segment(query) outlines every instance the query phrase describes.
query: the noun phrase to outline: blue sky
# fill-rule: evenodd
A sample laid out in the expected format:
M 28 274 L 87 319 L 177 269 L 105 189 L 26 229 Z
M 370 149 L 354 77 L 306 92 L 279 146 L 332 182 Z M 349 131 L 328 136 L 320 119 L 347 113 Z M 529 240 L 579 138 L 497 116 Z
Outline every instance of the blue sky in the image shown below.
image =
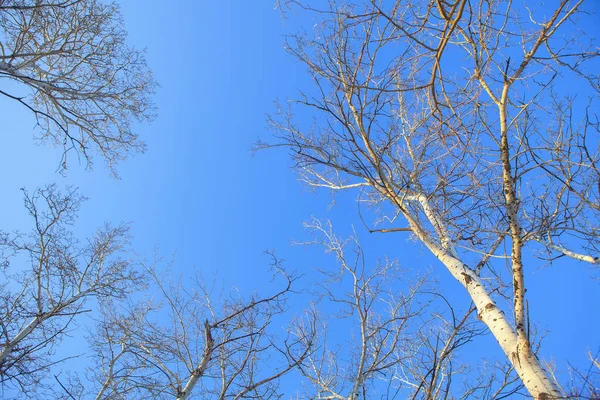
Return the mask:
M 83 236 L 105 221 L 132 222 L 133 247 L 141 255 L 150 258 L 155 246 L 166 259 L 176 254 L 175 273 L 187 274 L 196 269 L 208 275 L 216 272 L 226 285 L 235 285 L 245 292 L 268 289 L 268 260 L 262 253 L 270 248 L 287 261 L 287 267 L 305 272 L 308 283 L 313 267 L 334 266 L 333 259 L 323 256 L 321 249 L 290 246 L 290 242 L 310 239 L 301 223 L 312 216 L 333 220 L 336 230 L 342 235 L 348 233 L 354 223 L 369 257 L 399 257 L 401 264 L 410 269 L 431 271 L 451 296 L 462 302 L 462 310 L 468 305 L 466 296 L 443 268 L 420 247 L 402 235 L 369 235 L 362 227 L 356 211 L 355 193 L 338 197 L 336 206 L 331 207 L 331 196 L 325 192 L 314 194 L 297 181 L 286 151 L 265 151 L 252 156 L 250 149 L 258 138 L 269 138 L 265 115 L 274 111 L 274 100 L 293 96 L 310 82 L 304 68 L 283 51 L 283 34 L 296 31 L 300 24 L 309 30 L 313 21 L 282 20 L 272 1 L 180 1 L 168 4 L 154 0 L 143 2 L 119 1 L 132 45 L 147 48 L 147 59 L 160 85 L 156 98 L 159 116 L 154 123 L 136 128 L 148 145 L 148 152 L 121 163 L 118 169 L 121 180 L 112 179 L 101 160 L 97 159 L 93 171 L 85 171 L 85 165 L 73 163 L 64 177 L 56 173 L 60 154 L 56 149 L 35 145 L 31 139 L 35 132 L 33 117 L 12 101 L 0 98 L 4 129 L 0 144 L 0 170 L 4 171 L 0 215 L 3 230 L 26 229 L 28 222 L 22 204 L 21 186 L 31 189 L 51 182 L 77 186 L 90 200 L 83 206 L 78 229 Z M 554 358 L 562 367 L 566 356 L 577 364 L 585 361 L 585 350 L 598 350 L 600 325 L 595 308 L 599 301 L 597 274 L 585 265 L 564 261 L 545 269 L 538 261 L 530 260 L 536 267 L 528 276 L 531 313 L 542 328 L 548 329 L 543 354 L 546 359 Z M 464 354 L 466 359 L 477 360 L 482 356 L 495 354 L 493 338 L 488 337 Z M 571 292 L 568 302 L 564 287 Z

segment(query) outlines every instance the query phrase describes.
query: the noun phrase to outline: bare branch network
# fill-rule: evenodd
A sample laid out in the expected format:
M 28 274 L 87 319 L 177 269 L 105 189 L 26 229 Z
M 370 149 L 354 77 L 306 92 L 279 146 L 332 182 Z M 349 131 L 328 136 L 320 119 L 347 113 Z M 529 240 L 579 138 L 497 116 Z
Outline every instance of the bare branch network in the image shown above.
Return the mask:
M 21 397 L 79 399 L 174 398 L 281 399 L 294 381 L 297 399 L 433 399 L 450 398 L 499 399 L 525 395 L 538 399 L 600 397 L 598 353 L 589 353 L 591 367 L 565 385 L 538 355 L 543 334 L 536 334 L 526 295 L 531 270 L 539 263 L 571 261 L 596 267 L 600 262 L 600 127 L 596 97 L 600 89 L 598 50 L 593 39 L 576 24 L 589 13 L 583 1 L 559 0 L 543 7 L 506 1 L 381 0 L 310 2 L 282 0 L 280 6 L 309 13 L 316 23 L 312 32 L 287 37 L 286 49 L 306 67 L 314 83 L 269 119 L 276 133 L 272 143 L 259 143 L 258 147 L 284 147 L 291 153 L 302 181 L 317 189 L 358 192 L 359 216 L 372 233 L 392 233 L 401 240 L 408 236 L 435 259 L 461 286 L 472 302 L 460 305 L 440 289 L 421 266 L 411 276 L 392 259 L 369 262 L 356 234 L 344 240 L 336 235 L 330 223 L 312 220 L 306 224 L 318 244 L 337 260 L 334 268 L 322 268 L 303 294 L 298 275 L 286 271 L 273 255 L 273 292 L 244 296 L 234 291 L 216 294 L 204 280 L 178 281 L 156 265 L 131 261 L 127 226 L 105 226 L 81 243 L 72 231 L 83 198 L 73 189 L 61 191 L 52 185 L 23 195 L 33 228 L 29 234 L 0 232 L 0 381 L 2 390 L 15 390 Z M 0 0 L 0 93 L 30 109 L 40 125 L 39 138 L 63 147 L 62 169 L 72 149 L 88 163 L 100 155 L 114 174 L 114 164 L 144 146 L 132 129 L 134 122 L 153 118 L 152 94 L 156 85 L 140 51 L 128 47 L 118 6 L 93 0 Z M 57 372 L 67 356 L 58 350 L 92 309 L 95 327 L 89 336 L 91 368 L 85 374 Z M 470 365 L 461 362 L 460 350 L 483 334 L 492 334 L 505 359 Z M 301 312 L 292 307 L 290 297 L 309 295 L 311 305 Z M 313 119 L 296 119 L 299 110 Z
M 144 151 L 144 144 L 133 130 L 133 121 L 147 121 L 154 117 L 152 98 L 156 85 L 144 58 L 144 53 L 127 45 L 125 28 L 117 5 L 93 0 L 70 0 L 51 2 L 32 0 L 0 1 L 0 94 L 20 103 L 34 114 L 39 126 L 37 139 L 64 148 L 61 169 L 67 168 L 67 157 L 73 149 L 89 167 L 95 154 L 103 158 L 113 173 L 115 164 L 129 154 Z
M 189 399 L 193 391 L 224 399 L 259 398 L 279 398 L 279 379 L 304 361 L 312 349 L 316 333 L 314 327 L 282 337 L 280 331 L 271 326 L 287 311 L 287 302 L 298 277 L 285 271 L 277 258 L 271 255 L 274 284 L 281 288 L 270 295 L 244 297 L 234 290 L 230 296 L 216 293 L 200 278 L 188 285 L 172 281 L 166 269 L 162 274 L 156 263 L 144 266 L 127 259 L 129 239 L 126 226 L 102 228 L 82 246 L 71 231 L 83 198 L 74 191 L 62 192 L 52 185 L 31 194 L 25 193 L 25 206 L 34 222 L 34 228 L 29 235 L 0 233 L 3 284 L 0 288 L 0 330 L 3 340 L 0 349 L 0 383 L 2 390 L 16 390 L 26 397 L 119 399 L 132 398 L 166 398 Z M 47 381 L 49 374 L 67 358 L 65 350 L 59 351 L 60 344 L 74 332 L 81 333 L 81 314 L 93 311 L 97 331 L 89 335 L 91 353 L 88 357 L 91 363 L 86 376 L 73 372 L 55 375 L 58 387 Z
M 461 283 L 476 307 L 478 317 L 489 330 L 533 398 L 561 398 L 564 394 L 536 355 L 531 335 L 526 295 L 527 273 L 535 265 L 525 263 L 524 253 L 546 258 L 566 257 L 595 265 L 599 264 L 600 176 L 599 123 L 596 97 L 600 88 L 598 50 L 593 38 L 577 26 L 579 19 L 589 14 L 583 1 L 560 0 L 546 5 L 498 1 L 381 1 L 315 2 L 290 0 L 279 2 L 285 14 L 290 9 L 309 13 L 316 22 L 311 32 L 288 37 L 285 48 L 306 67 L 315 85 L 301 92 L 299 98 L 281 105 L 271 121 L 277 139 L 272 143 L 259 143 L 258 147 L 287 147 L 296 163 L 302 180 L 312 187 L 334 190 L 359 190 L 360 204 L 374 206 L 377 221 L 395 221 L 369 231 L 409 232 Z M 312 116 L 312 123 L 293 117 L 299 111 Z

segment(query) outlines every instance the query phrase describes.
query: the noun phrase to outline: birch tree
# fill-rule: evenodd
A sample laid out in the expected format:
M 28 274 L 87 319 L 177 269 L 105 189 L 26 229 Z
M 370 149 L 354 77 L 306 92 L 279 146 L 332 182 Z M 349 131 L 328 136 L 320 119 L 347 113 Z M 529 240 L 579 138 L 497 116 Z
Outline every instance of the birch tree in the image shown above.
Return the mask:
M 116 4 L 92 0 L 5 0 L 0 3 L 0 95 L 17 101 L 33 113 L 39 126 L 37 138 L 43 142 L 62 147 L 64 151 L 61 166 L 67 168 L 67 156 L 71 150 L 78 152 L 89 166 L 94 155 L 100 155 L 114 173 L 114 164 L 131 153 L 143 151 L 144 145 L 132 128 L 133 121 L 144 121 L 154 118 L 154 109 L 151 99 L 155 86 L 152 75 L 146 64 L 143 52 L 130 47 L 127 43 L 123 21 Z
M 288 297 L 294 293 L 292 288 L 297 278 L 281 269 L 278 261 L 274 259 L 275 276 L 273 293 L 246 297 L 234 290 L 231 294 L 217 293 L 200 278 L 190 285 L 171 280 L 153 267 L 145 269 L 152 276 L 158 292 L 148 300 L 131 305 L 108 303 L 99 322 L 98 331 L 92 335 L 92 346 L 94 350 L 93 367 L 89 369 L 90 384 L 81 383 L 71 393 L 78 393 L 81 398 L 112 399 L 143 398 L 181 400 L 195 398 L 241 399 L 254 398 L 261 399 L 280 398 L 279 380 L 302 362 L 313 349 L 314 329 L 309 327 L 303 336 L 283 335 L 277 324 L 286 310 Z
M 89 299 L 121 298 L 138 286 L 141 277 L 136 273 L 130 261 L 121 255 L 128 249 L 129 239 L 126 226 L 112 227 L 108 225 L 98 230 L 95 235 L 84 243 L 78 243 L 72 232 L 72 227 L 83 198 L 72 190 L 61 192 L 53 185 L 30 194 L 25 191 L 25 206 L 34 223 L 34 228 L 28 235 L 0 233 L 3 283 L 0 287 L 0 332 L 2 336 L 0 347 L 0 382 L 3 387 L 15 388 L 25 395 L 32 396 L 44 385 L 42 381 L 51 367 L 68 355 L 54 356 L 59 343 L 68 335 L 75 320 L 79 315 L 88 311 L 84 306 Z
M 483 368 L 474 368 L 460 362 L 457 356 L 462 347 L 484 332 L 472 318 L 474 307 L 460 316 L 439 291 L 436 284 L 427 275 L 415 276 L 400 266 L 398 261 L 387 259 L 369 262 L 355 233 L 348 239 L 341 238 L 334 233 L 331 223 L 313 219 L 305 225 L 315 233 L 315 240 L 307 244 L 321 246 L 337 260 L 337 268 L 320 269 L 320 276 L 312 294 L 315 304 L 308 321 L 317 320 L 317 332 L 315 348 L 298 367 L 306 382 L 306 399 L 366 399 L 375 398 L 398 399 L 483 398 L 490 399 L 503 398 L 519 393 L 523 387 L 510 364 L 488 364 Z M 305 327 L 300 319 L 295 327 L 300 337 L 305 337 Z
M 287 0 L 280 5 L 310 12 L 316 22 L 312 32 L 287 38 L 286 49 L 309 70 L 314 86 L 302 92 L 297 100 L 280 106 L 278 114 L 270 119 L 278 139 L 273 143 L 259 143 L 259 147 L 283 146 L 289 149 L 302 180 L 316 188 L 359 191 L 362 205 L 370 203 L 392 223 L 368 229 L 412 236 L 425 247 L 469 294 L 479 318 L 493 336 L 532 397 L 537 399 L 560 398 L 561 391 L 536 355 L 531 340 L 526 298 L 527 282 L 524 252 L 598 264 L 600 184 L 597 106 L 595 100 L 599 90 L 598 50 L 590 36 L 576 26 L 588 14 L 582 1 L 560 0 L 539 5 L 506 1 L 450 1 L 374 0 L 324 3 Z M 293 116 L 301 111 L 311 122 Z

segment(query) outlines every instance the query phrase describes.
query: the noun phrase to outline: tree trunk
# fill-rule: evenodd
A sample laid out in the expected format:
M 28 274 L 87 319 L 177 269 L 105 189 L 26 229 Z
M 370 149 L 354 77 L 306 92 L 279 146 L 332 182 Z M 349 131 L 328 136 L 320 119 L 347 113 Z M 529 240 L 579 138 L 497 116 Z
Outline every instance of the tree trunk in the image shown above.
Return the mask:
M 416 225 L 413 230 L 430 250 L 446 267 L 454 277 L 458 281 L 466 288 L 478 311 L 478 316 L 490 330 L 500 345 L 507 358 L 512 364 L 529 393 L 536 399 L 555 399 L 561 397 L 560 392 L 541 365 L 540 360 L 530 351 L 519 351 L 517 335 L 515 331 L 508 321 L 503 311 L 500 310 L 490 296 L 479 277 L 473 270 L 451 255 L 435 242 Z

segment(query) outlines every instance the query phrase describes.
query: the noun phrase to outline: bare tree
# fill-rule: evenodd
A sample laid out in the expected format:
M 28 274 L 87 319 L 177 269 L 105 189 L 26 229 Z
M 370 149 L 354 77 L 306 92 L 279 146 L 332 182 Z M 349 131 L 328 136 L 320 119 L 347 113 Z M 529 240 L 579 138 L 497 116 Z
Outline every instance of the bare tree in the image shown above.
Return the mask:
M 488 390 L 486 398 L 497 398 L 518 392 L 522 387 L 512 368 L 504 366 L 488 371 L 479 371 L 467 374 L 468 369 L 455 358 L 463 346 L 485 332 L 476 326 L 473 307 L 461 317 L 438 291 L 435 284 L 425 276 L 414 278 L 406 269 L 400 269 L 397 262 L 385 259 L 370 267 L 356 235 L 345 241 L 334 234 L 331 224 L 313 220 L 306 226 L 316 233 L 316 240 L 308 243 L 321 245 L 338 260 L 339 268 L 322 270 L 319 288 L 312 296 L 318 300 L 310 317 L 318 321 L 316 349 L 298 367 L 308 382 L 307 398 L 316 399 L 441 399 L 462 393 L 458 398 L 480 398 L 484 389 Z M 305 337 L 303 324 L 298 323 L 296 330 Z
M 152 119 L 155 113 L 151 99 L 155 84 L 142 52 L 128 46 L 122 19 L 117 4 L 92 0 L 5 0 L 0 2 L 0 94 L 18 101 L 34 113 L 41 131 L 37 138 L 64 148 L 62 168 L 66 168 L 68 151 L 73 149 L 81 154 L 89 166 L 94 152 L 103 157 L 114 174 L 114 164 L 132 152 L 143 151 L 144 145 L 132 130 L 132 122 Z
M 590 365 L 582 368 L 569 365 L 569 378 L 568 382 L 562 384 L 555 374 L 556 366 L 552 364 L 548 366 L 557 386 L 560 386 L 561 390 L 565 394 L 564 398 L 573 399 L 595 399 L 600 398 L 600 359 L 599 361 L 600 350 L 594 354 L 588 350 L 587 354 L 590 362 Z
M 283 284 L 282 288 L 270 295 L 260 295 L 244 298 L 235 290 L 228 298 L 221 293 L 215 296 L 202 280 L 197 280 L 191 287 L 181 282 L 172 282 L 152 266 L 147 269 L 154 279 L 158 291 L 151 301 L 125 306 L 112 303 L 105 307 L 98 332 L 91 336 L 95 355 L 89 378 L 95 383 L 85 391 L 83 384 L 79 384 L 79 395 L 100 399 L 157 398 L 184 399 L 209 396 L 220 399 L 260 399 L 279 398 L 278 382 L 282 376 L 290 372 L 307 357 L 312 348 L 314 329 L 310 329 L 300 337 L 289 335 L 284 339 L 278 339 L 279 332 L 274 326 L 286 310 L 286 301 L 297 278 L 286 273 L 274 258 L 277 279 L 276 284 Z
M 586 14 L 581 1 L 560 0 L 550 8 L 504 1 L 413 1 L 409 0 L 340 2 L 331 0 L 323 9 L 303 1 L 287 1 L 283 4 L 312 12 L 317 22 L 313 33 L 289 37 L 286 48 L 308 68 L 315 84 L 271 120 L 279 141 L 258 147 L 285 146 L 290 150 L 303 180 L 310 185 L 334 190 L 360 190 L 361 204 L 370 203 L 392 224 L 368 229 L 383 232 L 407 232 L 424 245 L 468 292 L 482 322 L 486 325 L 533 398 L 560 398 L 561 392 L 536 355 L 530 336 L 529 316 L 527 312 L 524 251 L 539 255 L 540 251 L 599 265 L 600 170 L 599 127 L 595 97 L 599 89 L 598 50 L 589 36 L 575 25 Z M 297 105 L 313 111 L 313 123 L 297 122 L 293 114 Z
M 126 226 L 112 227 L 108 225 L 98 230 L 94 236 L 81 245 L 72 234 L 72 226 L 83 198 L 72 189 L 62 194 L 54 185 L 36 191 L 31 195 L 25 192 L 25 206 L 34 222 L 34 228 L 29 235 L 0 233 L 3 283 L 0 289 L 0 325 L 2 340 L 0 347 L 0 381 L 3 387 L 18 388 L 23 394 L 33 396 L 51 366 L 66 356 L 56 358 L 52 355 L 78 315 L 87 311 L 84 307 L 87 299 L 121 298 L 136 287 L 141 278 L 133 269 L 130 261 L 120 255 L 128 248 L 129 239 Z

